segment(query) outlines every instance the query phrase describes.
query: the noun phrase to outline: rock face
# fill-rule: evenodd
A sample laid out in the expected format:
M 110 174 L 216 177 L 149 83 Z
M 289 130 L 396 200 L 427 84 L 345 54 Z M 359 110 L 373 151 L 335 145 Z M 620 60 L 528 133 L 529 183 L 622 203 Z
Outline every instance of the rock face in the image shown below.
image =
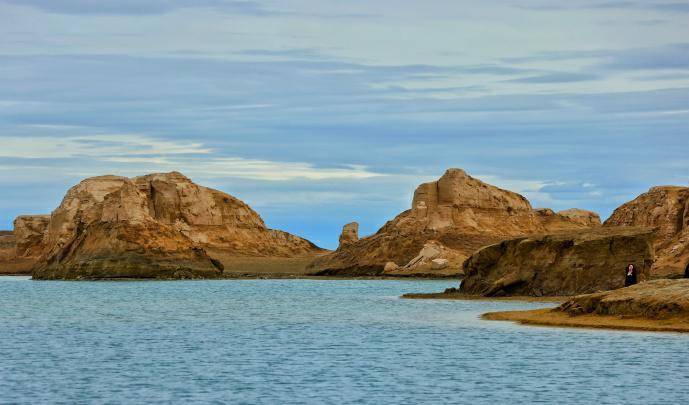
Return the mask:
M 0 274 L 13 274 L 22 272 L 16 270 L 16 239 L 14 235 L 11 231 L 0 231 Z
M 43 215 L 28 215 L 18 217 L 14 222 L 14 231 L 0 231 L 0 274 L 30 274 L 33 267 L 44 249 L 44 243 L 43 239 L 47 229 L 49 216 Z
M 580 223 L 587 226 L 593 227 L 601 225 L 601 221 L 600 217 L 597 213 L 590 211 L 580 209 L 572 208 L 574 209 L 563 210 L 556 213 L 558 214 L 571 219 Z
M 571 316 L 577 316 L 589 314 L 637 317 L 653 319 L 661 319 L 673 317 L 689 317 L 689 280 L 655 280 L 616 290 L 578 296 L 571 299 L 559 306 L 556 310 L 566 313 Z
M 284 232 L 268 229 L 258 214 L 240 200 L 219 191 L 196 185 L 180 173 L 174 172 L 130 178 L 115 176 L 101 176 L 87 179 L 70 189 L 59 206 L 50 217 L 47 233 L 44 238 L 45 247 L 39 263 L 32 272 L 36 279 L 75 278 L 209 278 L 222 276 L 223 270 L 222 258 L 238 256 L 263 256 L 288 257 L 320 250 L 316 246 L 305 240 Z M 218 253 L 221 260 L 211 259 L 209 252 L 214 256 Z
M 352 222 L 343 226 L 341 234 L 339 238 L 339 247 L 340 247 L 354 243 L 359 240 L 358 232 L 359 228 L 359 224 L 356 222 Z
M 14 234 L 16 238 L 17 250 L 17 255 L 23 257 L 38 258 L 45 248 L 45 243 L 44 238 L 47 231 L 50 219 L 50 215 L 25 215 L 17 217 L 14 221 Z
M 638 226 L 651 227 L 656 230 L 655 248 L 656 252 L 656 260 L 651 271 L 651 277 L 655 278 L 670 277 L 676 277 L 682 275 L 685 267 L 689 261 L 689 187 L 660 186 L 651 188 L 648 192 L 617 208 L 608 220 L 606 220 L 604 226 Z
M 594 221 L 583 221 L 580 214 L 561 215 L 549 210 L 534 210 L 526 198 L 516 193 L 498 188 L 471 177 L 460 169 L 449 169 L 438 181 L 422 184 L 415 191 L 411 208 L 387 223 L 375 234 L 340 247 L 337 251 L 317 258 L 309 267 L 315 274 L 352 276 L 397 274 L 403 268 L 409 270 L 411 262 L 421 251 L 428 242 L 432 241 L 444 249 L 444 253 L 439 258 L 448 260 L 448 267 L 442 270 L 448 275 L 458 275 L 461 271 L 461 265 L 466 258 L 481 247 L 509 238 L 534 233 L 589 228 Z M 387 262 L 393 262 L 401 268 L 389 273 L 384 270 Z M 430 265 L 419 267 L 419 271 L 425 275 L 432 275 Z M 412 275 L 415 271 L 407 271 L 405 275 Z
M 610 227 L 511 239 L 482 249 L 472 255 L 464 264 L 465 277 L 460 286 L 460 292 L 473 295 L 496 296 L 524 295 L 529 296 L 557 296 L 581 294 L 618 288 L 624 286 L 624 270 L 629 263 L 634 263 L 639 272 L 640 280 L 646 279 L 653 262 L 653 230 L 645 228 Z

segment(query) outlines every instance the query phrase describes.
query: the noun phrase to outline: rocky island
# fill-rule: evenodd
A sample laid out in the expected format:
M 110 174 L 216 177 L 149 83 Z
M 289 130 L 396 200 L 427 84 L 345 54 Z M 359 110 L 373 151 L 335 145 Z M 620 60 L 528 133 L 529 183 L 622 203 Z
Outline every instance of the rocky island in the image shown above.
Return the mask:
M 247 263 L 267 271 L 288 271 L 301 268 L 322 250 L 309 241 L 282 231 L 267 228 L 260 216 L 242 201 L 225 193 L 198 185 L 179 172 L 170 172 L 130 178 L 115 176 L 101 176 L 86 179 L 70 189 L 59 206 L 50 216 L 18 217 L 13 235 L 3 235 L 3 255 L 8 261 L 31 258 L 30 269 L 34 279 L 165 278 L 213 278 L 238 276 L 254 270 Z
M 433 277 L 444 276 L 457 277 L 463 275 L 462 264 L 469 256 L 482 247 L 510 238 L 537 233 L 584 229 L 600 226 L 600 220 L 597 214 L 588 211 L 573 209 L 557 213 L 549 209 L 534 209 L 526 198 L 516 193 L 490 185 L 472 177 L 460 169 L 449 169 L 438 181 L 422 184 L 415 191 L 410 210 L 405 211 L 387 223 L 373 235 L 362 238 L 352 238 L 344 235 L 350 231 L 346 228 L 337 251 L 319 257 L 308 267 L 313 274 L 329 276 L 417 276 Z

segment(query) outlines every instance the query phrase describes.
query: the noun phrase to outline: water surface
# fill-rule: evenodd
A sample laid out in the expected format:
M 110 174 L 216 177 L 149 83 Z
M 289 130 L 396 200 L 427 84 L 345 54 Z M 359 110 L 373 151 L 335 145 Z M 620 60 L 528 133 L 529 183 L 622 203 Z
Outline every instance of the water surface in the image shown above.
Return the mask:
M 60 282 L 34 281 L 21 277 L 0 277 L 0 403 L 228 403 L 440 403 L 677 404 L 689 402 L 689 335 L 531 327 L 482 320 L 477 317 L 485 311 L 536 308 L 553 304 L 513 302 L 402 300 L 397 297 L 406 292 L 436 292 L 455 284 L 447 281 L 259 280 L 112 282 Z

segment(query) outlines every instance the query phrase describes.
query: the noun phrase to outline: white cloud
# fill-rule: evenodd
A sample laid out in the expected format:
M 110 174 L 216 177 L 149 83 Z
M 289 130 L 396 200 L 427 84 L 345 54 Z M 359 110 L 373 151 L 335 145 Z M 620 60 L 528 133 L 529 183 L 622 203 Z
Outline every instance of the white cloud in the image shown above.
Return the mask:
M 143 136 L 128 134 L 122 135 L 104 135 L 61 137 L 16 137 L 10 136 L 1 138 L 2 146 L 0 150 L 0 157 L 32 158 L 36 159 L 45 158 L 98 157 L 119 156 L 144 155 L 206 154 L 211 153 L 211 149 L 204 147 L 202 143 L 164 140 Z
M 55 169 L 49 164 L 36 164 L 44 159 L 74 159 L 69 162 L 59 162 L 60 172 L 74 176 L 86 177 L 108 173 L 115 173 L 125 175 L 134 175 L 153 172 L 180 171 L 192 177 L 207 178 L 232 178 L 271 181 L 287 181 L 297 179 L 317 180 L 338 179 L 366 179 L 383 175 L 371 171 L 364 165 L 341 165 L 337 167 L 320 167 L 304 162 L 285 162 L 237 157 L 215 156 L 213 150 L 200 143 L 158 139 L 145 136 L 129 135 L 98 135 L 60 138 L 52 137 L 2 137 L 2 147 L 0 151 L 0 157 L 21 158 L 18 163 L 0 166 L 1 171 L 28 171 L 49 172 Z

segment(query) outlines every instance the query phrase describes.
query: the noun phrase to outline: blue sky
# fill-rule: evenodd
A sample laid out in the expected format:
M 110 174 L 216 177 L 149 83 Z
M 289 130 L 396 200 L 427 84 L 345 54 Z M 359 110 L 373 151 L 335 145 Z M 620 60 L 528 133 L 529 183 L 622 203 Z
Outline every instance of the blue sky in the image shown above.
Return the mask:
M 272 227 L 288 230 L 326 247 L 334 247 L 342 224 L 357 219 L 363 234 L 371 233 L 409 205 L 416 184 L 438 178 L 447 167 L 459 167 L 484 180 L 525 194 L 535 206 L 559 209 L 577 207 L 594 210 L 606 218 L 616 206 L 657 184 L 689 184 L 689 1 L 497 1 L 313 0 L 287 1 L 161 0 L 90 1 L 86 0 L 0 0 L 0 228 L 9 228 L 16 214 L 49 212 L 57 205 L 68 187 L 85 177 L 109 173 L 131 176 L 156 171 L 180 170 L 199 183 L 223 190 L 250 203 Z

